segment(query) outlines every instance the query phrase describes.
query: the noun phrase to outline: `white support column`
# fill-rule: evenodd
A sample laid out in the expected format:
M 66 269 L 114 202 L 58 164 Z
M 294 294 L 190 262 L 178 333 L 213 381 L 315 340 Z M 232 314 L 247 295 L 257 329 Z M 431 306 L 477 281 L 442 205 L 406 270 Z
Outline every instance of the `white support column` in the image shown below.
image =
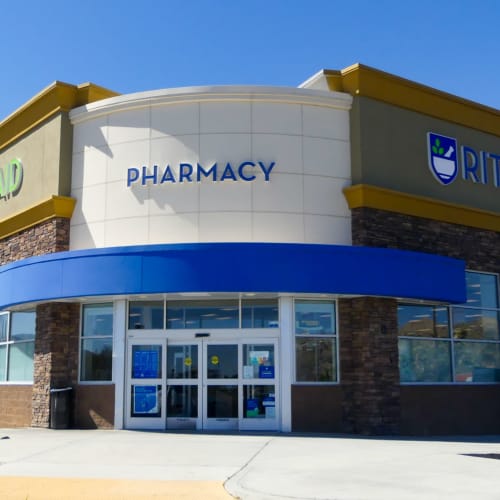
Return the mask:
M 124 423 L 125 368 L 126 342 L 125 343 L 126 321 L 126 300 L 119 300 L 114 302 L 113 327 L 113 352 L 112 356 L 113 362 L 112 368 L 113 374 L 113 381 L 115 385 L 115 398 L 114 429 L 123 429 Z
M 289 297 L 281 297 L 280 300 L 280 363 L 281 371 L 280 375 L 281 387 L 281 432 L 291 432 L 292 428 L 292 421 L 291 386 L 293 381 L 294 371 L 294 332 L 293 309 L 293 298 Z

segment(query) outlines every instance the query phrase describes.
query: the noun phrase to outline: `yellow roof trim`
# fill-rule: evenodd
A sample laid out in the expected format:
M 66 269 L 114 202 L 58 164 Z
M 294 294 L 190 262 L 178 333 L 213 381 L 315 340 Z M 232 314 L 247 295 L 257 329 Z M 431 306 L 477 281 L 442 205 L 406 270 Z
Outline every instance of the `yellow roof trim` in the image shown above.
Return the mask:
M 343 191 L 350 209 L 365 207 L 377 209 L 449 223 L 500 232 L 500 215 L 494 212 L 477 209 L 457 204 L 439 201 L 430 198 L 408 194 L 384 188 L 363 184 L 359 184 L 354 186 L 346 187 Z
M 0 221 L 0 239 L 1 239 L 29 228 L 38 224 L 56 217 L 67 218 L 71 218 L 76 202 L 74 198 L 53 195 L 48 199 L 26 209 Z
M 76 107 L 94 102 L 102 99 L 119 95 L 115 92 L 91 83 L 82 84 L 77 86 L 57 81 L 44 89 L 22 106 L 0 122 L 0 150 L 6 147 L 43 122 L 57 113 L 70 110 Z
M 482 105 L 394 75 L 360 64 L 355 64 L 340 71 L 332 70 L 323 70 L 323 74 L 331 91 L 347 92 L 354 96 L 362 96 L 371 98 L 413 111 L 496 135 L 500 135 L 500 110 Z

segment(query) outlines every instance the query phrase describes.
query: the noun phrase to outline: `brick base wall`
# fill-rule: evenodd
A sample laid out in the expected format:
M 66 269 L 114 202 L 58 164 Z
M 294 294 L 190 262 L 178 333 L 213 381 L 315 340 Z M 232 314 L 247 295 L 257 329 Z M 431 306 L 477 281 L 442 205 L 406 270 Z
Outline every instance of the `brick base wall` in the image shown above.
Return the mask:
M 78 385 L 75 389 L 75 417 L 74 424 L 76 428 L 91 429 L 108 429 L 114 427 L 115 384 L 110 384 L 102 385 L 96 384 L 94 385 Z
M 0 385 L 0 427 L 27 427 L 31 425 L 31 409 L 32 385 Z

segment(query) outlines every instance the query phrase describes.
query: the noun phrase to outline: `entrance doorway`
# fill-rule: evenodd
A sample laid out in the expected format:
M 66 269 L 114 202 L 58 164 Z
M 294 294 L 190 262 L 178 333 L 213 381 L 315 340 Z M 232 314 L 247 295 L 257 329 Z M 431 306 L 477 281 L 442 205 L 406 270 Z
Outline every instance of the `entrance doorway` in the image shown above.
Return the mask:
M 191 335 L 190 339 L 182 338 L 174 340 L 134 338 L 129 339 L 128 348 L 126 415 L 126 427 L 131 428 L 241 430 L 279 430 L 279 416 L 278 345 L 276 339 L 256 339 L 234 340 L 234 336 L 229 339 L 195 338 Z

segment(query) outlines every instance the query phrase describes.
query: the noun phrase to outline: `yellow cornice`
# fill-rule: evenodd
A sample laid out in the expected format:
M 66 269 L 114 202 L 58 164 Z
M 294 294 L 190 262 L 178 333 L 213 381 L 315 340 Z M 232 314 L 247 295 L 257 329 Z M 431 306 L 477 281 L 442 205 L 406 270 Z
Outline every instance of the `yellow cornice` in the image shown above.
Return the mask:
M 82 84 L 77 86 L 57 81 L 47 87 L 10 115 L 0 122 L 0 151 L 46 120 L 59 112 L 66 112 L 76 107 L 117 95 L 117 93 L 91 83 Z
M 371 98 L 447 121 L 496 135 L 500 135 L 500 111 L 438 90 L 358 63 L 340 71 L 330 70 L 324 70 L 323 74 L 331 91 L 347 92 L 354 96 L 362 96 Z
M 488 230 L 500 232 L 500 215 L 494 212 L 477 209 L 457 204 L 439 201 L 430 198 L 403 193 L 384 188 L 361 184 L 350 186 L 343 190 L 350 209 L 365 207 L 393 212 L 445 222 Z
M 54 195 L 48 199 L 41 202 L 0 221 L 0 239 L 1 239 L 29 228 L 38 224 L 56 217 L 67 218 L 71 218 L 76 202 L 74 198 Z

